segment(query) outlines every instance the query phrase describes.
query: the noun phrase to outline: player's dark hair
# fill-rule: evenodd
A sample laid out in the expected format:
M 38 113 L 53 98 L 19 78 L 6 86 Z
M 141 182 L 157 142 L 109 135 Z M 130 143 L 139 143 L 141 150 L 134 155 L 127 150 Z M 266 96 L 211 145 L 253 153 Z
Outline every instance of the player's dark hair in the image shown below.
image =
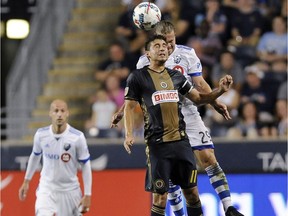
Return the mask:
M 151 35 L 153 36 L 149 37 L 145 44 L 145 51 L 149 51 L 150 49 L 150 45 L 152 41 L 153 43 L 153 41 L 158 39 L 163 40 L 166 42 L 166 38 L 164 36 L 160 35 Z

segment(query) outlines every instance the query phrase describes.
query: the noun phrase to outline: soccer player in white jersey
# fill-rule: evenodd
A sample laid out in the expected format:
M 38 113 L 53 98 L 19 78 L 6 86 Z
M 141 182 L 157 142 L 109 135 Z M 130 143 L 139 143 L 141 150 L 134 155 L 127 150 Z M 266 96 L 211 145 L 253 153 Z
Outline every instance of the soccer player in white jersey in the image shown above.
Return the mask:
M 189 100 L 184 98 L 182 109 L 182 113 L 186 124 L 186 132 L 189 138 L 190 144 L 197 159 L 198 165 L 205 170 L 210 180 L 210 182 L 221 200 L 226 216 L 242 216 L 232 204 L 228 183 L 224 172 L 218 163 L 214 153 L 214 145 L 208 130 L 204 124 L 196 106 Z M 194 50 L 189 47 L 181 45 L 176 45 L 175 28 L 171 22 L 163 20 L 157 24 L 153 30 L 155 34 L 166 36 L 166 40 L 169 45 L 169 53 L 171 53 L 165 64 L 167 68 L 179 70 L 192 83 L 199 92 L 208 93 L 212 91 L 210 87 L 204 79 L 202 75 L 202 65 Z M 173 211 L 176 216 L 181 216 L 185 215 L 183 205 L 181 191 L 180 187 L 171 183 L 170 190 L 168 194 L 168 201 Z M 231 119 L 228 111 L 226 105 L 215 101 L 212 105 L 226 120 Z M 121 108 L 114 116 L 111 127 L 115 127 L 122 117 L 123 115 L 123 109 Z M 141 68 L 149 64 L 149 61 L 145 54 L 140 58 L 137 64 L 137 68 Z
M 91 203 L 92 175 L 90 161 L 90 156 L 86 140 L 83 133 L 69 125 L 67 121 L 69 114 L 68 106 L 66 102 L 57 98 L 51 103 L 49 115 L 53 123 L 49 126 L 38 129 L 34 136 L 33 150 L 29 158 L 27 169 L 23 183 L 19 190 L 19 198 L 22 202 L 26 198 L 29 187 L 29 183 L 33 176 L 42 158 L 43 165 L 36 195 L 37 197 L 35 205 L 35 215 L 40 216 L 78 216 L 89 211 Z M 77 174 L 80 163 L 82 170 L 82 176 L 84 184 L 84 194 L 83 198 Z

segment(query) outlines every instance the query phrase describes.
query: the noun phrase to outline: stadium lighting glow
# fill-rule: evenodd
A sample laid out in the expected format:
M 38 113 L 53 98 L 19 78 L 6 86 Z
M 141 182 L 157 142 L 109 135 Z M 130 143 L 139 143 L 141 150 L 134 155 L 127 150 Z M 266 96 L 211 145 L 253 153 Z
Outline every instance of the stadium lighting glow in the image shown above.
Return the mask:
M 23 39 L 27 37 L 29 33 L 29 24 L 26 20 L 18 19 L 11 19 L 7 21 L 6 26 L 6 33 L 8 38 L 13 39 Z

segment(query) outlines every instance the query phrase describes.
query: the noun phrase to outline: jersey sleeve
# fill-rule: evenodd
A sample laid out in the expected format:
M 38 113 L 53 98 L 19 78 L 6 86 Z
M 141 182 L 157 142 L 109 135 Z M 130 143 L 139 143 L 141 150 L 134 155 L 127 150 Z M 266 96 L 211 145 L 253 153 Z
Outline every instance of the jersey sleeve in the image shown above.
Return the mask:
M 150 62 L 146 55 L 142 55 L 139 59 L 136 65 L 136 68 L 139 69 L 140 69 L 150 64 Z
M 90 154 L 89 152 L 87 143 L 86 138 L 85 138 L 83 133 L 82 133 L 79 138 L 79 139 L 77 143 L 77 157 L 79 162 L 86 163 L 89 159 L 90 161 Z
M 128 76 L 127 81 L 126 87 L 125 90 L 125 100 L 131 100 L 140 101 L 139 88 L 141 86 L 137 79 L 137 76 L 135 72 L 137 72 L 138 71 L 134 71 Z
M 178 90 L 182 96 L 183 95 L 184 95 L 188 93 L 193 87 L 186 78 L 186 77 L 179 72 L 177 70 L 177 75 L 180 82 L 180 86 Z
M 38 155 L 42 154 L 42 149 L 40 143 L 40 135 L 39 131 L 37 131 L 34 136 L 33 147 L 32 152 L 36 155 Z
M 202 65 L 200 60 L 196 54 L 194 49 L 192 49 L 188 52 L 186 53 L 187 61 L 188 63 L 189 61 L 188 70 L 187 72 L 189 76 L 198 76 L 202 75 Z

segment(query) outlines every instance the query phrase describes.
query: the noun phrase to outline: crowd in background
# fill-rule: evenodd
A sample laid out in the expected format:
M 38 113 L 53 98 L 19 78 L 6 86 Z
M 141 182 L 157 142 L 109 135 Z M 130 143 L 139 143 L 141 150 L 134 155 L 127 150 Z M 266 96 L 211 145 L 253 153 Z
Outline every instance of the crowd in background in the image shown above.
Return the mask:
M 213 137 L 254 138 L 262 137 L 266 138 L 287 137 L 287 126 L 288 122 L 287 109 L 287 0 L 161 0 L 152 1 L 161 9 L 162 19 L 169 20 L 176 26 L 176 43 L 192 47 L 201 61 L 203 68 L 203 76 L 213 89 L 217 86 L 219 78 L 226 74 L 232 75 L 234 80 L 233 88 L 218 99 L 227 105 L 232 116 L 232 120 L 226 121 L 214 110 L 208 106 L 199 106 L 199 111 L 211 133 Z M 110 129 L 110 121 L 112 116 L 124 102 L 124 91 L 126 79 L 130 72 L 135 69 L 138 59 L 143 53 L 143 47 L 149 33 L 136 27 L 133 22 L 132 17 L 134 7 L 139 4 L 142 0 L 122 0 L 123 6 L 115 32 L 115 42 L 109 47 L 109 58 L 100 64 L 95 73 L 95 79 L 103 84 L 103 88 L 89 99 L 92 109 L 91 119 L 87 120 L 85 125 L 88 136 L 107 137 L 123 137 L 123 129 L 121 121 L 117 129 Z M 143 119 L 141 109 L 137 108 L 135 112 L 138 117 L 135 123 L 135 136 L 143 138 Z

